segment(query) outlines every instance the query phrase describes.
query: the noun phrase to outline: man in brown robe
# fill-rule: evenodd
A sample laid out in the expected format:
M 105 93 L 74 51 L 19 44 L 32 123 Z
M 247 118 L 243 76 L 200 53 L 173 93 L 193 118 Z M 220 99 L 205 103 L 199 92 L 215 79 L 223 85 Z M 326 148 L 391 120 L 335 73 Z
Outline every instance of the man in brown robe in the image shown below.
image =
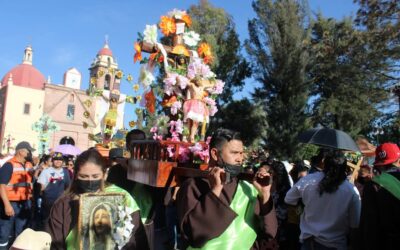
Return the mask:
M 208 242 L 221 236 L 238 215 L 230 206 L 234 198 L 240 181 L 236 177 L 241 170 L 241 166 L 243 162 L 243 144 L 241 139 L 239 133 L 225 129 L 218 129 L 214 134 L 210 143 L 210 150 L 209 175 L 208 179 L 194 178 L 187 179 L 182 185 L 177 196 L 177 205 L 179 222 L 184 245 L 194 248 L 201 248 Z M 252 244 L 251 249 L 277 249 L 277 245 L 274 239 L 277 231 L 277 220 L 270 191 L 271 185 L 262 185 L 255 179 L 252 183 L 258 194 L 258 198 L 254 207 L 254 214 L 258 217 L 257 221 L 258 225 L 253 225 L 257 235 L 256 239 Z M 261 169 L 256 175 L 257 178 L 270 178 L 265 169 Z M 244 237 L 240 238 L 241 232 L 238 232 L 239 237 L 235 240 L 242 241 L 250 240 Z M 234 245 L 229 249 L 235 249 Z

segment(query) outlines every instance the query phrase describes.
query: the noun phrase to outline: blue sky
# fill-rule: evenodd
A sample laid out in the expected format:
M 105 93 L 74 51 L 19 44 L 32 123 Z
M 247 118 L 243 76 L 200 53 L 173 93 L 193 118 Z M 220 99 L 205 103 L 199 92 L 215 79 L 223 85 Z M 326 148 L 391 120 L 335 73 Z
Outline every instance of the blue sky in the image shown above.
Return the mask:
M 106 34 L 109 38 L 109 44 L 118 62 L 120 68 L 126 73 L 130 73 L 137 79 L 139 71 L 139 65 L 133 63 L 133 44 L 137 37 L 137 32 L 142 32 L 147 24 L 156 24 L 161 16 L 174 8 L 186 9 L 193 4 L 198 4 L 197 0 L 180 1 L 176 0 L 83 0 L 58 1 L 50 0 L 31 1 L 27 0 L 0 0 L 0 7 L 1 11 L 0 20 L 2 35 L 0 41 L 0 79 L 13 67 L 22 62 L 23 52 L 26 45 L 31 44 L 34 50 L 33 65 L 46 76 L 51 76 L 52 82 L 57 84 L 62 82 L 64 72 L 71 67 L 75 67 L 82 73 L 83 79 L 81 88 L 86 89 L 88 85 L 89 66 L 104 43 Z M 248 37 L 247 26 L 247 21 L 254 16 L 250 0 L 209 0 L 214 6 L 224 8 L 233 18 L 236 24 L 237 31 L 242 41 Z M 311 11 L 315 13 L 319 11 L 325 16 L 339 19 L 347 15 L 355 15 L 357 7 L 352 0 L 309 0 Z M 135 106 L 127 104 L 125 115 L 125 125 L 133 118 Z M 132 95 L 133 91 L 130 85 L 126 82 L 121 86 L 121 92 Z M 254 83 L 249 78 L 245 92 L 238 95 L 245 95 Z

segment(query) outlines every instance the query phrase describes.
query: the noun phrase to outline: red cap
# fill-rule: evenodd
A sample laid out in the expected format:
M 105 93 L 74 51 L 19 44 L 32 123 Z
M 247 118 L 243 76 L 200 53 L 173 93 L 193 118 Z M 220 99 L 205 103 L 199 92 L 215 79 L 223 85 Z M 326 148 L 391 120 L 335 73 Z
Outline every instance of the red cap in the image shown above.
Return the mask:
M 379 145 L 376 149 L 375 153 L 376 155 L 374 165 L 377 166 L 382 166 L 390 164 L 396 162 L 400 157 L 400 150 L 398 146 L 396 144 L 392 143 L 386 143 Z

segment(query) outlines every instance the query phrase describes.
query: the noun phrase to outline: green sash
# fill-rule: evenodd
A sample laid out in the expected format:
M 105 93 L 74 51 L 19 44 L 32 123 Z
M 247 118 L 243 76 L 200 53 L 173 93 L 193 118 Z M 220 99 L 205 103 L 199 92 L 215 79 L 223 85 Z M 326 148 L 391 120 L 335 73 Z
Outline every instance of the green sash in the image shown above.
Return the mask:
M 190 247 L 187 249 L 220 250 L 243 250 L 250 249 L 256 240 L 257 234 L 256 232 L 257 218 L 254 212 L 254 208 L 257 201 L 257 191 L 253 186 L 253 185 L 245 181 L 240 181 L 233 199 L 229 207 L 237 214 L 237 216 L 223 233 L 219 236 L 209 241 L 201 248 L 196 248 Z
M 384 188 L 388 191 L 398 199 L 400 200 L 400 182 L 397 178 L 390 174 L 383 172 L 381 175 L 375 176 L 371 179 L 378 184 Z
M 150 213 L 153 204 L 152 197 L 151 193 L 144 187 L 144 184 L 138 183 L 136 183 L 132 191 L 132 195 L 136 201 L 140 209 L 141 219 L 143 224 L 145 224 Z
M 104 191 L 104 192 L 109 193 L 124 193 L 125 195 L 125 206 L 130 207 L 134 212 L 138 210 L 139 210 L 139 208 L 136 202 L 128 192 L 127 192 L 123 189 L 115 185 L 111 185 L 107 187 L 106 187 Z M 65 241 L 66 242 L 67 250 L 72 250 L 79 249 L 79 247 L 78 232 L 76 227 L 74 227 L 69 233 Z

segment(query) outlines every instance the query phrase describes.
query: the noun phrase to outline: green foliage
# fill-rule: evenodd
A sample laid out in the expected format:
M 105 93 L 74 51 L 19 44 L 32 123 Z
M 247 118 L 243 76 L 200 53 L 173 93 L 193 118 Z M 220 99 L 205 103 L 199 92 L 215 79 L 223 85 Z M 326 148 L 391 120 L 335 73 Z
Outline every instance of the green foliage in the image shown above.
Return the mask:
M 206 0 L 201 0 L 198 5 L 192 5 L 188 11 L 192 19 L 192 28 L 195 32 L 199 33 L 203 40 L 210 44 L 213 51 L 214 59 L 211 66 L 212 70 L 217 76 L 217 78 L 223 80 L 225 83 L 225 87 L 223 92 L 219 97 L 218 101 L 225 103 L 232 101 L 233 94 L 238 91 L 241 90 L 244 85 L 244 79 L 250 76 L 251 74 L 250 68 L 248 63 L 241 54 L 241 47 L 232 17 L 221 8 L 217 8 L 212 5 Z
M 262 105 L 267 114 L 268 132 L 265 142 L 271 153 L 279 158 L 297 158 L 299 153 L 297 135 L 309 127 L 307 112 L 307 102 L 311 83 L 308 78 L 307 73 L 311 60 L 308 50 L 310 39 L 308 8 L 305 3 L 292 0 L 259 0 L 253 2 L 253 8 L 256 13 L 257 17 L 249 21 L 249 29 L 250 37 L 246 44 L 246 48 L 252 60 L 252 66 L 255 79 L 261 83 L 262 87 L 256 89 L 254 96 Z
M 260 139 L 266 136 L 265 132 L 266 122 L 266 118 L 265 113 L 261 105 L 254 104 L 247 99 L 242 99 L 244 100 L 233 101 L 228 104 L 224 105 L 221 110 L 217 111 L 220 113 L 220 119 L 212 123 L 210 127 L 209 131 L 215 131 L 218 127 L 222 127 L 240 132 L 244 140 L 245 145 L 250 146 L 257 146 L 261 143 Z
M 315 57 L 313 65 L 310 74 L 314 81 L 313 94 L 316 98 L 313 104 L 313 120 L 315 124 L 321 124 L 325 126 L 343 130 L 354 136 L 367 129 L 380 114 L 379 108 L 381 103 L 387 99 L 387 93 L 384 87 L 387 79 L 380 73 L 386 66 L 385 61 L 374 55 L 375 51 L 365 44 L 365 33 L 354 28 L 351 18 L 347 18 L 340 21 L 325 18 L 319 15 L 313 26 L 313 31 L 311 45 L 311 50 Z

